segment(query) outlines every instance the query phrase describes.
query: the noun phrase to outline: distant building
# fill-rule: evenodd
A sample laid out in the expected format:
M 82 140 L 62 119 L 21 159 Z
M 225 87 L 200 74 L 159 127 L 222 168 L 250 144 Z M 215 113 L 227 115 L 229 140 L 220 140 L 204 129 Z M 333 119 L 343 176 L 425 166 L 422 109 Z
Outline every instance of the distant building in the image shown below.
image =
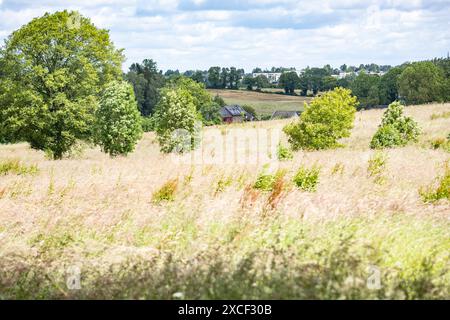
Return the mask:
M 244 121 L 250 121 L 254 120 L 254 117 L 249 113 L 244 110 L 241 106 L 237 105 L 229 105 L 222 107 L 219 111 L 223 121 L 226 123 L 240 123 Z
M 300 116 L 301 112 L 302 111 L 276 111 L 272 113 L 271 119 L 275 120 L 276 119 L 284 119 L 293 118 L 297 118 Z

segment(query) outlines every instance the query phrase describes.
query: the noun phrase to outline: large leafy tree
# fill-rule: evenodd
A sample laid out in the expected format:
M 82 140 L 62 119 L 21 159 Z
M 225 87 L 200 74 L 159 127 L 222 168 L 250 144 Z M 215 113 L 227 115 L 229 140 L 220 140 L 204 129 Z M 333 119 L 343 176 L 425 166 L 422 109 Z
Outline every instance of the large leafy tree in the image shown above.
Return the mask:
M 299 80 L 300 80 L 296 72 L 284 72 L 280 77 L 279 82 L 279 86 L 283 88 L 284 89 L 286 94 L 294 94 L 295 90 L 298 86 L 299 84 Z
M 142 136 L 141 118 L 135 98 L 132 86 L 126 82 L 122 81 L 113 81 L 107 85 L 106 89 L 102 94 L 99 108 L 96 115 L 95 135 L 96 141 L 102 148 L 106 152 L 112 156 L 125 155 L 133 151 L 137 142 Z
M 362 70 L 355 79 L 350 86 L 353 94 L 358 97 L 359 102 L 361 107 L 368 107 L 378 105 L 380 101 L 379 96 L 379 87 L 380 77 L 377 75 L 369 75 Z
M 431 62 L 417 62 L 410 65 L 403 71 L 398 80 L 399 89 L 399 93 L 404 100 L 409 104 L 418 104 L 442 100 L 444 93 L 444 80 L 442 72 L 438 67 Z
M 326 93 L 322 96 L 314 99 L 309 105 L 305 104 L 305 110 L 301 115 L 299 121 L 289 124 L 283 129 L 286 134 L 294 150 L 301 149 L 311 149 L 315 150 L 331 148 L 338 146 L 338 140 L 342 138 L 350 136 L 356 111 L 357 99 L 352 95 L 350 90 L 342 88 L 337 88 Z
M 221 75 L 220 71 L 221 71 L 220 67 L 210 67 L 208 71 L 208 86 L 212 88 L 216 88 L 216 89 L 221 87 Z
M 158 102 L 159 98 L 159 91 L 164 85 L 165 79 L 161 71 L 158 70 L 156 62 L 151 59 L 146 59 L 141 63 L 133 63 L 130 67 L 129 71 L 126 75 L 126 78 L 133 86 L 139 109 L 142 115 L 145 116 L 152 114 L 154 108 Z
M 197 126 L 200 116 L 196 109 L 192 96 L 188 90 L 184 88 L 172 88 L 168 87 L 163 89 L 161 94 L 161 98 L 155 110 L 155 130 L 161 151 L 167 153 L 174 152 L 186 152 L 191 150 L 198 144 L 198 130 Z
M 107 83 L 122 76 L 121 66 L 123 57 L 121 50 L 116 50 L 110 39 L 108 31 L 96 28 L 88 19 L 75 12 L 62 11 L 36 18 L 10 35 L 1 51 L 2 68 L 0 99 L 0 133 L 14 140 L 23 140 L 29 142 L 32 148 L 49 151 L 55 159 L 59 159 L 72 148 L 78 139 L 90 139 L 92 135 L 92 128 L 99 95 Z
M 379 88 L 380 100 L 380 104 L 387 105 L 399 99 L 398 88 L 398 79 L 403 71 L 406 67 L 406 65 L 402 65 L 404 66 L 399 66 L 391 69 L 385 74 L 380 78 Z

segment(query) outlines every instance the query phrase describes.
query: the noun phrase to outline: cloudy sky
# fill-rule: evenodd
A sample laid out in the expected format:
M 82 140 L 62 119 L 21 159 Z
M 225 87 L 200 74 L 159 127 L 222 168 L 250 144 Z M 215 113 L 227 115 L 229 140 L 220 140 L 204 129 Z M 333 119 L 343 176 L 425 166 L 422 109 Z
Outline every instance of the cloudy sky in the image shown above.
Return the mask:
M 13 31 L 34 17 L 66 8 L 79 10 L 82 14 L 90 17 L 96 26 L 109 29 L 111 36 L 117 47 L 124 48 L 127 59 L 124 70 L 133 62 L 152 57 L 162 69 L 206 69 L 212 65 L 244 67 L 249 72 L 253 67 L 292 66 L 299 69 L 306 66 L 321 66 L 328 63 L 336 67 L 344 63 L 355 65 L 362 63 L 394 64 L 446 55 L 450 48 L 450 0 L 296 0 L 98 0 L 56 1 L 40 0 L 0 0 L 0 39 L 5 38 Z

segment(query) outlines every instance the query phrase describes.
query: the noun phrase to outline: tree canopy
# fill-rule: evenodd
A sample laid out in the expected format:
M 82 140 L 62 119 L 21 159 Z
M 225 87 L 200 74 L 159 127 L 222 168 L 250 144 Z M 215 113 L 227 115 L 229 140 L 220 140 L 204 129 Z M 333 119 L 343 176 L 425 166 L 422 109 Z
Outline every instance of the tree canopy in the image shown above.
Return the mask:
M 1 134 L 16 140 L 23 140 L 29 142 L 32 148 L 50 151 L 54 158 L 59 159 L 72 148 L 78 139 L 90 139 L 92 134 L 92 126 L 99 96 L 107 83 L 122 76 L 121 65 L 124 58 L 121 50 L 117 50 L 110 39 L 108 31 L 96 28 L 89 19 L 82 16 L 77 12 L 62 11 L 36 18 L 10 35 L 0 53 L 3 70 L 1 77 L 0 112 Z

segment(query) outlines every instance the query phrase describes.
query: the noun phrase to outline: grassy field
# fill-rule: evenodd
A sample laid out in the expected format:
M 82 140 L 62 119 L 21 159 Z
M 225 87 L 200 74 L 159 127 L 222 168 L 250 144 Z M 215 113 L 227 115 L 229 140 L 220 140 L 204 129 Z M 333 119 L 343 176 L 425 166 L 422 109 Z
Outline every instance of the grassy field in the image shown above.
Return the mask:
M 212 94 L 221 96 L 227 104 L 249 105 L 255 108 L 258 115 L 270 115 L 275 111 L 279 110 L 284 111 L 299 111 L 303 110 L 304 102 L 309 102 L 312 98 L 277 94 L 263 93 L 254 91 L 240 90 L 223 90 L 209 89 L 208 91 Z M 278 89 L 263 89 L 266 90 L 276 90 Z
M 374 171 L 372 165 L 375 153 L 367 147 L 382 117 L 382 110 L 358 112 L 351 137 L 343 141 L 345 148 L 316 152 L 295 152 L 293 159 L 279 164 L 284 174 L 271 192 L 253 188 L 258 176 L 264 169 L 264 163 L 236 165 L 181 165 L 172 161 L 171 157 L 160 153 L 153 134 L 146 134 L 135 152 L 126 158 L 111 158 L 92 148 L 61 161 L 46 160 L 44 153 L 32 150 L 26 144 L 0 145 L 0 298 L 66 298 L 237 299 L 351 299 L 360 298 L 391 299 L 450 298 L 450 205 L 447 199 L 425 204 L 419 192 L 423 187 L 435 186 L 450 158 L 450 154 L 442 148 L 434 149 L 431 142 L 449 135 L 450 118 L 443 116 L 450 111 L 450 104 L 407 107 L 405 111 L 419 122 L 423 133 L 416 144 L 383 152 L 387 160 Z M 316 192 L 305 192 L 293 186 L 292 179 L 300 165 L 309 168 L 315 165 L 321 169 Z M 218 127 L 223 137 L 236 128 L 280 128 L 288 122 L 280 120 Z M 380 282 L 368 286 L 379 274 Z

